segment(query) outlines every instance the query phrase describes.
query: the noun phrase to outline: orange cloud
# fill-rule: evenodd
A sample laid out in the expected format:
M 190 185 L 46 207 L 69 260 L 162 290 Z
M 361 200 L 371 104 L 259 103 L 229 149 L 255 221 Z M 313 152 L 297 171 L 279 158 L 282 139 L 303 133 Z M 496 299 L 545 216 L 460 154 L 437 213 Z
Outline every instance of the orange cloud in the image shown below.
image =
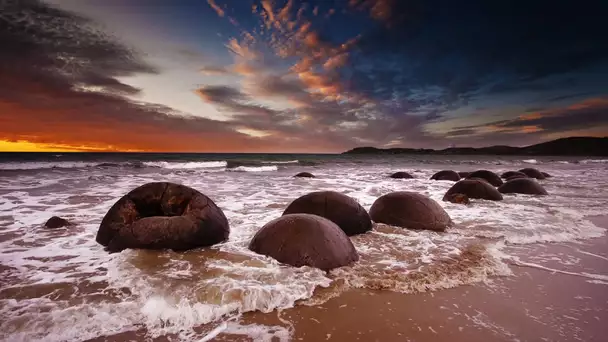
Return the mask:
M 216 4 L 214 0 L 207 0 L 208 4 L 215 10 L 218 15 L 218 16 L 223 17 L 225 16 L 225 12 L 221 7 Z

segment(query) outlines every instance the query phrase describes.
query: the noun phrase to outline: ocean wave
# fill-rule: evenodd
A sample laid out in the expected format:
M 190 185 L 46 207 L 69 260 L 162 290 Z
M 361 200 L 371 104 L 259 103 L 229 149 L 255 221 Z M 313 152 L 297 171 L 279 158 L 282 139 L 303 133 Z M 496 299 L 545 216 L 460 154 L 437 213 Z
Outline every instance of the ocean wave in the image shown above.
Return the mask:
M 580 163 L 585 164 L 603 163 L 608 163 L 608 159 L 587 159 L 585 160 L 581 160 Z
M 175 162 L 159 161 L 157 162 L 144 162 L 143 164 L 150 167 L 158 167 L 168 169 L 194 169 L 215 168 L 219 168 L 228 166 L 226 161 L 214 161 L 192 162 Z
M 49 169 L 65 169 L 82 168 L 93 167 L 99 164 L 96 162 L 69 162 L 65 161 L 63 162 L 14 162 L 0 163 L 0 170 L 4 170 L 8 171 L 13 170 L 26 170 Z
M 277 171 L 278 169 L 279 168 L 275 165 L 271 165 L 273 166 L 241 166 L 230 169 L 227 170 L 229 171 L 244 172 L 264 172 Z
M 537 164 L 539 163 L 538 160 L 534 159 L 525 159 L 527 160 L 522 160 L 522 162 L 530 164 Z
M 274 164 L 298 164 L 299 162 L 299 160 L 293 160 L 289 161 L 271 161 L 265 162 L 263 163 Z

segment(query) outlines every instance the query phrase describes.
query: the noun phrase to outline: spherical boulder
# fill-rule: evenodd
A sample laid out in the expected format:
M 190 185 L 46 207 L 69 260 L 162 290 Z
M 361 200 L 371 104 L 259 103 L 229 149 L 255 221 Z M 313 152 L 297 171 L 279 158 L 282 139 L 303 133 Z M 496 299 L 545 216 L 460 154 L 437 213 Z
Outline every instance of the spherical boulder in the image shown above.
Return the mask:
M 515 174 L 511 176 L 506 178 L 505 181 L 506 182 L 514 179 L 529 178 L 527 175 L 523 174 Z
M 308 172 L 301 172 L 295 175 L 294 176 L 294 177 L 303 178 L 314 178 L 316 177 L 312 174 Z
M 469 176 L 472 172 L 458 172 L 458 173 L 461 178 L 465 178 Z
M 529 177 L 533 178 L 540 179 L 540 180 L 545 179 L 545 176 L 538 170 L 534 168 L 525 168 L 518 171 L 525 174 Z
M 332 191 L 320 191 L 307 194 L 296 199 L 285 209 L 283 215 L 302 213 L 317 215 L 328 219 L 337 225 L 349 236 L 364 233 L 372 229 L 372 223 L 368 213 L 356 200 L 346 195 Z
M 550 178 L 553 176 L 545 172 L 541 172 L 542 175 L 546 178 Z
M 448 195 L 444 200 L 452 203 L 468 205 L 470 201 L 467 195 L 459 193 L 453 193 L 455 194 Z
M 373 221 L 390 225 L 406 228 L 420 230 L 445 231 L 452 223 L 451 218 L 439 204 L 425 195 L 413 192 L 400 191 L 387 194 L 377 199 L 373 204 L 370 210 L 370 215 Z
M 485 170 L 479 170 L 470 174 L 467 178 L 468 179 L 476 178 L 480 178 L 484 179 L 494 186 L 499 186 L 503 184 L 502 180 L 498 175 L 491 171 Z
M 431 180 L 443 180 L 456 181 L 460 180 L 460 176 L 457 172 L 450 170 L 444 170 L 436 173 L 431 177 Z
M 402 171 L 400 172 L 396 172 L 391 175 L 390 174 L 390 178 L 399 179 L 410 179 L 414 178 L 412 175 L 406 172 L 402 172 Z
M 109 210 L 104 217 L 97 232 L 96 241 L 107 248 L 111 252 L 118 252 L 128 248 L 151 249 L 170 249 L 179 251 L 208 246 L 227 240 L 230 232 L 228 221 L 220 208 L 209 198 L 196 190 L 180 184 L 164 182 L 154 182 L 145 184 L 134 189 L 118 200 Z
M 537 195 L 548 195 L 547 191 L 536 180 L 532 178 L 519 178 L 508 181 L 498 188 L 498 191 L 504 194 L 516 193 L 520 194 Z
M 265 224 L 254 236 L 247 247 L 254 252 L 274 258 L 278 261 L 295 267 L 308 266 L 328 271 L 332 269 L 349 265 L 355 262 L 359 259 L 358 253 L 349 238 L 336 224 L 325 218 L 310 214 L 287 214 Z
M 59 228 L 68 226 L 72 225 L 70 222 L 65 219 L 62 218 L 57 216 L 52 217 L 46 221 L 45 226 L 47 228 Z
M 456 183 L 448 190 L 444 196 L 443 200 L 445 201 L 449 200 L 450 196 L 458 193 L 467 195 L 468 198 L 480 199 L 493 200 L 495 201 L 504 199 L 499 191 L 485 180 L 464 179 Z
M 501 176 L 501 178 L 506 179 L 515 176 L 519 176 L 528 177 L 527 175 L 521 172 L 517 171 L 506 171 L 508 172 L 504 172 Z

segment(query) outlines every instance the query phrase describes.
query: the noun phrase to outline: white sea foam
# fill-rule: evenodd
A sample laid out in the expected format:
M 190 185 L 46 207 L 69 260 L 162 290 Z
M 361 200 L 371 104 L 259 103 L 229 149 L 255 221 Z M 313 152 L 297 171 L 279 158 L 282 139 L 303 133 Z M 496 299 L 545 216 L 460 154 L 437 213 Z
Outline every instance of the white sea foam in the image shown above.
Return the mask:
M 65 161 L 63 162 L 6 162 L 0 163 L 0 170 L 24 170 L 47 169 L 55 168 L 60 169 L 83 168 L 94 166 L 100 163 L 96 162 L 69 162 Z
M 244 172 L 264 172 L 277 171 L 278 167 L 274 165 L 270 166 L 239 166 L 235 168 L 228 169 L 229 171 Z
M 216 168 L 227 167 L 227 161 L 215 161 L 193 162 L 174 162 L 160 161 L 158 162 L 144 162 L 144 165 L 154 167 L 159 167 L 169 169 L 195 169 Z
M 326 297 L 313 296 L 315 289 L 323 288 L 333 296 L 349 286 L 408 292 L 436 290 L 490 280 L 497 275 L 509 275 L 507 248 L 513 245 L 528 245 L 550 241 L 570 241 L 598 236 L 605 232 L 584 219 L 585 215 L 603 213 L 608 199 L 606 177 L 608 170 L 594 164 L 551 164 L 557 169 L 542 169 L 556 176 L 541 182 L 551 196 L 506 195 L 502 202 L 475 200 L 467 206 L 442 201 L 443 194 L 453 183 L 428 180 L 432 174 L 445 167 L 391 164 L 334 165 L 316 167 L 314 180 L 293 178 L 293 171 L 272 165 L 237 167 L 246 172 L 190 173 L 182 169 L 223 170 L 227 164 L 222 161 L 154 164 L 165 169 L 144 168 L 132 173 L 116 168 L 99 168 L 18 176 L 0 174 L 0 264 L 10 269 L 0 291 L 16 291 L 14 298 L 0 297 L 0 340 L 22 341 L 37 340 L 74 341 L 139 329 L 143 326 L 150 336 L 173 334 L 195 341 L 214 334 L 245 335 L 259 341 L 289 340 L 291 332 L 284 327 L 242 325 L 232 320 L 243 312 L 258 311 L 267 312 L 291 307 L 301 300 L 310 305 L 322 302 Z M 292 268 L 247 250 L 249 240 L 263 224 L 280 215 L 286 206 L 297 197 L 317 190 L 334 190 L 353 197 L 368 210 L 378 197 L 393 191 L 406 190 L 424 193 L 439 202 L 457 224 L 445 234 L 410 231 L 377 224 L 371 233 L 351 238 L 361 257 L 357 264 L 326 273 L 310 268 Z M 210 251 L 195 251 L 186 253 L 129 251 L 108 255 L 94 240 L 100 220 L 115 201 L 131 189 L 150 181 L 171 181 L 185 184 L 205 193 L 221 207 L 231 224 L 230 240 Z M 52 214 L 64 217 L 77 225 L 66 229 L 46 230 L 41 226 Z M 417 178 L 403 182 L 385 176 L 400 169 L 411 171 Z M 601 275 L 575 272 L 596 283 L 608 281 Z M 52 284 L 62 288 L 51 293 L 44 289 Z M 194 329 L 202 324 L 210 324 L 203 333 Z M 261 167 L 274 172 L 261 175 L 256 173 Z M 509 166 L 494 166 L 496 172 L 507 171 Z
M 534 164 L 538 164 L 538 160 L 534 159 L 527 159 L 525 160 L 521 160 L 525 163 Z
M 271 161 L 265 163 L 274 164 L 295 164 L 299 163 L 299 160 L 293 160 L 289 161 Z
M 587 159 L 586 160 L 582 160 L 579 162 L 585 164 L 608 163 L 608 159 Z

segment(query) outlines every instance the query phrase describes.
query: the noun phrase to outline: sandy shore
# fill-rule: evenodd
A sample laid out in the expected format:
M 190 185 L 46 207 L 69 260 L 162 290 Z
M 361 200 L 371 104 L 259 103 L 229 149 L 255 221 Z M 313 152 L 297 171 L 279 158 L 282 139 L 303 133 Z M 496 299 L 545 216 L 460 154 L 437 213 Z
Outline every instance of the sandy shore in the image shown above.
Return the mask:
M 489 284 L 478 284 L 433 292 L 413 294 L 403 294 L 392 292 L 351 289 L 319 306 L 300 306 L 272 314 L 252 313 L 245 314 L 240 321 L 240 325 L 259 324 L 270 326 L 280 326 L 291 331 L 293 341 L 434 341 L 606 341 L 606 326 L 608 322 L 608 279 L 592 275 L 608 275 L 608 235 L 600 238 L 575 243 L 549 244 L 522 247 L 516 253 L 522 260 L 511 265 L 514 275 L 495 279 Z M 95 341 L 114 341 L 143 340 L 143 331 L 95 339 Z M 234 334 L 220 334 L 211 341 L 252 341 L 247 336 Z M 608 216 L 589 218 L 598 226 L 608 229 Z M 542 264 L 537 261 L 537 255 L 554 255 L 553 259 L 544 260 Z M 163 337 L 156 341 L 177 340 L 171 337 Z

